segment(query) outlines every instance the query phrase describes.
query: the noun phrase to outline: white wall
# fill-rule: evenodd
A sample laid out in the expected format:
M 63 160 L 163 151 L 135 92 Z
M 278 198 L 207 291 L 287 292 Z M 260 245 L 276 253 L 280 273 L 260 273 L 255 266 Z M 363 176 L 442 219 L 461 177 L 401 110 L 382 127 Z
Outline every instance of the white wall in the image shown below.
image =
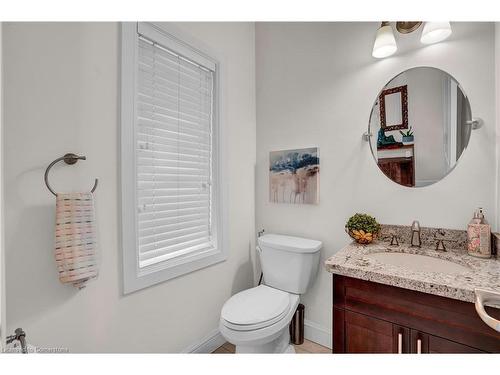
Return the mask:
M 500 107 L 499 103 L 500 97 L 500 22 L 495 22 L 495 92 L 496 125 L 496 155 L 497 161 L 500 160 Z M 500 162 L 497 163 L 496 178 L 496 185 L 497 191 L 496 200 L 497 214 L 495 219 L 496 223 L 497 230 L 499 230 L 500 222 Z
M 178 352 L 198 342 L 217 329 L 220 310 L 228 296 L 251 285 L 253 281 L 251 254 L 254 244 L 255 92 L 254 24 L 250 23 L 181 23 L 170 26 L 213 50 L 222 64 L 223 106 L 220 120 L 226 132 L 230 256 L 227 261 L 126 296 L 122 295 L 118 170 L 119 86 L 119 25 L 110 23 L 8 23 L 4 27 L 5 99 L 5 164 L 7 299 L 8 331 L 20 326 L 24 328 L 32 344 L 44 347 L 63 347 L 75 352 Z M 80 189 L 90 186 L 95 176 L 101 180 L 95 196 L 101 257 L 100 277 L 81 291 L 59 283 L 53 257 L 54 199 L 43 184 L 43 172 L 49 162 L 67 152 L 86 154 L 88 160 L 72 167 L 59 165 L 52 173 L 52 184 L 59 189 Z
M 376 60 L 371 57 L 374 36 L 378 25 L 374 23 L 260 23 L 256 25 L 257 115 L 256 226 L 274 232 L 305 236 L 323 241 L 322 262 L 350 241 L 343 229 L 347 218 L 357 212 L 372 213 L 381 223 L 410 224 L 415 218 L 424 226 L 464 229 L 477 206 L 484 207 L 488 217 L 493 221 L 497 211 L 495 203 L 496 187 L 495 132 L 494 29 L 492 23 L 452 23 L 453 36 L 445 42 L 424 47 L 418 43 L 418 33 L 400 41 L 400 52 L 391 58 Z M 457 79 L 470 99 L 473 116 L 484 119 L 484 126 L 472 134 L 469 146 L 454 171 L 436 184 L 421 188 L 406 188 L 392 182 L 378 169 L 371 155 L 369 145 L 360 138 L 367 128 L 372 105 L 378 93 L 387 81 L 402 71 L 415 66 L 434 66 L 448 72 Z M 320 205 L 289 205 L 268 203 L 268 160 L 269 150 L 320 146 Z M 306 308 L 306 319 L 331 331 L 331 276 L 322 267 L 315 285 L 303 298 Z
M 2 38 L 3 23 L 0 22 L 0 351 L 7 335 L 6 329 L 5 286 L 5 274 L 4 267 L 5 269 L 4 244 L 4 211 L 3 188 L 3 92 L 2 77 L 3 73 Z

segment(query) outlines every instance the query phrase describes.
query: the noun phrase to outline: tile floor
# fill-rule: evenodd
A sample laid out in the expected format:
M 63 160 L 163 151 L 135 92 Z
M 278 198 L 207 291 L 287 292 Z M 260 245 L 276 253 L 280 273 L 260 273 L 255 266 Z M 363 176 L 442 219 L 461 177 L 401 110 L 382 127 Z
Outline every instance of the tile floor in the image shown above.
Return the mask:
M 304 343 L 301 345 L 295 345 L 295 350 L 297 354 L 305 354 L 320 353 L 324 354 L 327 353 L 331 353 L 331 350 L 328 348 L 308 340 L 304 340 Z M 217 349 L 212 353 L 219 354 L 233 354 L 235 350 L 234 345 L 227 342 Z

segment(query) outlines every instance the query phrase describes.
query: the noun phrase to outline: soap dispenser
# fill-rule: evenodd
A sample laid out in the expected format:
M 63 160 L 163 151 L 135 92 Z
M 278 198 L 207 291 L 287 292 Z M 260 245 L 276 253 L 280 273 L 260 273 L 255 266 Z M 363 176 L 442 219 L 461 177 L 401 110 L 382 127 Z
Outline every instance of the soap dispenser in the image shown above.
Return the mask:
M 490 258 L 492 254 L 491 247 L 491 227 L 485 220 L 482 208 L 479 208 L 475 211 L 473 219 L 470 222 L 468 226 L 467 232 L 468 246 L 468 254 L 475 257 L 486 258 Z

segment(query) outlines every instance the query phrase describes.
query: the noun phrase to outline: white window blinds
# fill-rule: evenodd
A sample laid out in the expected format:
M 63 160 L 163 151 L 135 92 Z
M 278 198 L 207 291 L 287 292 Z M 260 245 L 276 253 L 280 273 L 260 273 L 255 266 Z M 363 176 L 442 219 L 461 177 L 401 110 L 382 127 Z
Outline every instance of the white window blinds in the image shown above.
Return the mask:
M 141 36 L 138 40 L 138 66 L 135 128 L 136 160 L 137 237 L 139 269 L 163 262 L 192 255 L 213 249 L 212 226 L 212 207 L 213 203 L 212 180 L 212 132 L 214 92 L 214 71 L 179 53 Z

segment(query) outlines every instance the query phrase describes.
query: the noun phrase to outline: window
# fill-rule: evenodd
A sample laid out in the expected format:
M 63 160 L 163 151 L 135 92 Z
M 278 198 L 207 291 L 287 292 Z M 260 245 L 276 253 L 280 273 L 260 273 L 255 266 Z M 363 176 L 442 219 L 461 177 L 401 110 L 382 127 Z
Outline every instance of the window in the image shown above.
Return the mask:
M 222 222 L 219 145 L 220 133 L 217 119 L 218 75 L 218 63 L 210 57 L 152 24 L 144 23 L 133 24 L 125 23 L 122 27 L 122 119 L 121 132 L 122 208 L 122 239 L 124 270 L 124 292 L 128 293 L 193 271 L 224 260 L 225 254 L 222 238 Z

